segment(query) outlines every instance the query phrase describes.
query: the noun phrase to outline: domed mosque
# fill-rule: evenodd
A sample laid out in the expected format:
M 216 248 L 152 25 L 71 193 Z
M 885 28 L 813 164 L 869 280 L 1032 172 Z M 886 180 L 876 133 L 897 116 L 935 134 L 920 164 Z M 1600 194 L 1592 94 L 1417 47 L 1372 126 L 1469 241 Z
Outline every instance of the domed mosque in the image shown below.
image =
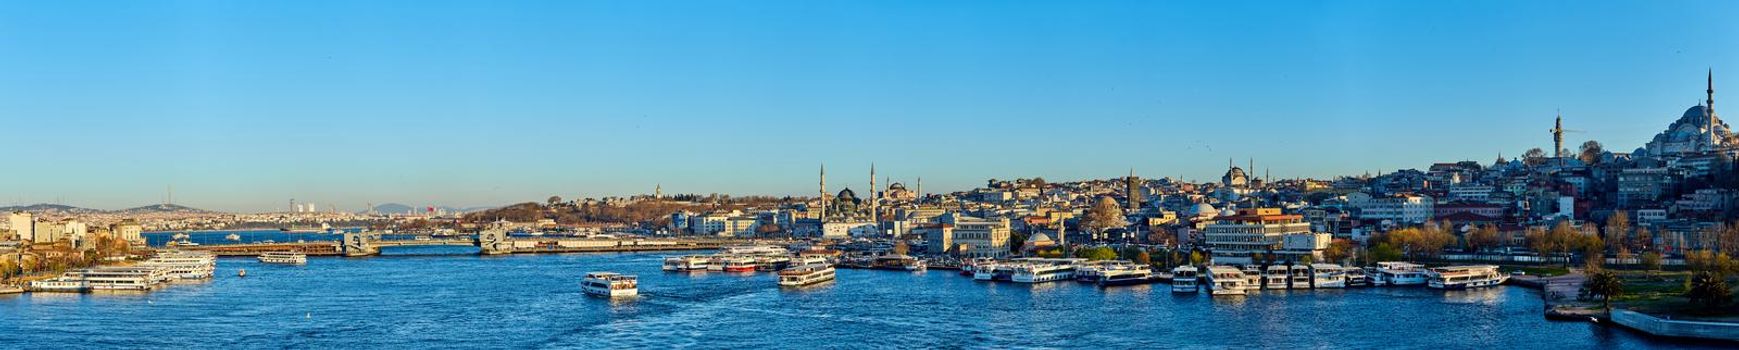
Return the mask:
M 1707 100 L 1689 108 L 1663 132 L 1655 136 L 1644 148 L 1647 156 L 1666 156 L 1709 151 L 1735 145 L 1736 141 L 1730 127 L 1720 120 L 1713 107 L 1713 90 L 1712 69 L 1708 75 Z

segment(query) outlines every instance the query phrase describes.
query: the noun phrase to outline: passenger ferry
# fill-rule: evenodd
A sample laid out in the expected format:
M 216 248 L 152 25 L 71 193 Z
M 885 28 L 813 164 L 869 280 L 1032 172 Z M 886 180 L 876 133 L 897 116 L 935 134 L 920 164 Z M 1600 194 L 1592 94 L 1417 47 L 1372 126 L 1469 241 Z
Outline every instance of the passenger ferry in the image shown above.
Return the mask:
M 1103 276 L 1096 283 L 1102 287 L 1147 284 L 1152 282 L 1152 272 L 1150 268 L 1144 267 L 1138 267 L 1134 268 L 1105 270 Z
M 1172 269 L 1171 288 L 1172 292 L 1177 293 L 1195 293 L 1199 292 L 1200 275 L 1198 270 L 1195 266 L 1184 265 Z
M 720 249 L 720 254 L 725 255 L 789 255 L 790 251 L 784 248 L 768 245 L 737 245 L 735 246 L 725 246 Z
M 1313 272 L 1314 288 L 1347 288 L 1347 269 L 1335 264 L 1312 264 L 1309 269 Z
M 1248 276 L 1246 276 L 1242 270 L 1229 266 L 1214 265 L 1208 267 L 1207 282 L 1211 295 L 1217 296 L 1224 295 L 1245 295 L 1250 288 Z
M 171 279 L 180 280 L 189 280 L 208 279 L 213 276 L 217 258 L 211 253 L 168 250 L 159 252 L 153 257 L 139 265 L 144 266 L 164 268 Z
M 1260 266 L 1252 265 L 1245 265 L 1241 267 L 1240 272 L 1244 274 L 1245 281 L 1244 288 L 1248 291 L 1256 291 L 1261 290 L 1264 283 L 1263 276 L 1263 271 Z
M 270 264 L 288 264 L 299 265 L 306 264 L 307 260 L 306 255 L 300 252 L 290 251 L 283 251 L 281 252 L 267 252 L 260 254 L 257 258 L 259 262 Z
M 1287 288 L 1292 289 L 1310 289 L 1313 285 L 1314 275 L 1311 268 L 1307 265 L 1294 265 L 1288 267 L 1290 276 Z
M 74 277 L 69 277 L 63 274 L 63 276 L 44 280 L 33 281 L 29 283 L 29 290 L 36 292 L 54 292 L 81 293 L 89 291 L 90 287 L 83 279 Z
M 915 271 L 921 271 L 926 269 L 926 265 L 924 261 L 907 255 L 887 255 L 883 256 L 879 256 L 872 260 L 870 267 L 873 269 L 892 270 Z
M 1468 266 L 1456 266 L 1427 269 L 1428 288 L 1454 290 L 1493 286 L 1501 284 L 1507 280 L 1509 276 L 1498 271 L 1498 266 L 1486 265 L 1472 265 Z
M 612 298 L 617 297 L 630 297 L 637 296 L 637 276 L 625 275 L 608 272 L 593 272 L 587 274 L 582 283 L 582 289 L 584 293 L 595 296 Z
M 1040 283 L 1073 279 L 1078 264 L 1084 259 L 1043 259 L 1021 264 L 1014 265 L 1010 281 L 1021 283 Z
M 1262 283 L 1261 288 L 1271 290 L 1280 290 L 1287 289 L 1290 278 L 1290 273 L 1285 265 L 1273 265 L 1267 267 L 1262 275 Z
M 32 290 L 48 292 L 128 291 L 148 291 L 172 279 L 164 267 L 142 266 L 100 267 L 69 271 L 54 279 L 31 282 Z
M 1348 267 L 1344 269 L 1346 284 L 1347 287 L 1367 287 L 1372 285 L 1369 277 L 1366 273 L 1364 269 L 1356 267 Z
M 712 257 L 695 255 L 688 256 L 668 257 L 663 261 L 663 271 L 702 271 L 707 270 L 713 259 Z
M 1373 284 L 1383 286 L 1400 286 L 1421 285 L 1425 284 L 1427 279 L 1422 265 L 1405 262 L 1378 262 L 1378 266 Z
M 1126 260 L 1109 260 L 1083 263 L 1076 269 L 1075 278 L 1078 282 L 1089 283 L 1096 283 L 1105 277 L 1109 272 L 1117 270 L 1129 270 L 1137 268 L 1134 263 Z
M 989 258 L 976 258 L 963 263 L 960 270 L 960 274 L 964 276 L 975 276 L 976 272 L 981 266 L 986 267 L 991 266 L 995 264 L 995 259 Z
M 778 272 L 778 284 L 783 287 L 797 287 L 832 281 L 835 279 L 836 273 L 835 268 L 829 265 L 823 264 L 808 264 L 785 269 Z
M 754 272 L 757 268 L 756 260 L 754 257 L 740 256 L 722 258 L 723 261 L 722 270 L 728 272 Z
M 977 264 L 973 269 L 972 276 L 974 280 L 981 281 L 992 281 L 996 280 L 997 273 L 1001 270 L 1008 273 L 1011 277 L 1013 272 L 1009 272 L 1005 266 L 1000 263 L 992 262 Z
M 764 255 L 755 257 L 758 271 L 779 271 L 791 266 L 794 266 L 790 257 L 788 256 L 781 256 Z

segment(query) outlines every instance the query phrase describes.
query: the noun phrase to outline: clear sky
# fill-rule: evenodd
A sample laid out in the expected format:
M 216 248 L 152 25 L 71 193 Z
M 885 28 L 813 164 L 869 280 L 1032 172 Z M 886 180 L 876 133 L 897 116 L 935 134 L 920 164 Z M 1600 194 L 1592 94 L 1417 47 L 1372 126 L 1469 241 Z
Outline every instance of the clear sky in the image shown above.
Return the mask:
M 569 197 L 648 193 L 660 182 L 667 193 L 812 195 L 817 164 L 827 163 L 832 190 L 867 187 L 867 167 L 908 184 L 921 175 L 929 192 L 971 188 L 989 179 L 1040 176 L 1055 180 L 1114 177 L 1133 169 L 1145 177 L 1217 178 L 1229 157 L 1280 177 L 1319 177 L 1428 166 L 1432 161 L 1490 160 L 1549 145 L 1552 114 L 1562 107 L 1572 146 L 1592 137 L 1617 150 L 1635 149 L 1702 97 L 1705 69 L 1716 69 L 1717 111 L 1739 109 L 1739 2 L 1726 1 L 1183 2 L 869 1 L 499 1 L 96 2 L 0 0 L 0 147 L 8 155 L 0 167 L 0 205 L 46 202 L 110 209 L 161 202 L 166 185 L 174 185 L 177 204 L 234 211 L 282 210 L 290 198 L 359 211 L 365 203 L 470 206 Z

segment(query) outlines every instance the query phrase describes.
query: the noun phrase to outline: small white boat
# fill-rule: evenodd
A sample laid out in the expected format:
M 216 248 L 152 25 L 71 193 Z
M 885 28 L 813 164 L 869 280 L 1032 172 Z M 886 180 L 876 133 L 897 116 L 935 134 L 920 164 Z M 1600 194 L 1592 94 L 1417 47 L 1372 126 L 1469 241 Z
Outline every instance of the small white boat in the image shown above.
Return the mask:
M 663 271 L 704 271 L 708 269 L 713 259 L 707 256 L 689 255 L 690 256 L 668 257 L 663 261 Z
M 245 269 L 241 269 L 239 270 L 238 271 L 238 277 L 246 277 L 247 272 L 246 271 Z
M 1373 282 L 1374 285 L 1387 286 L 1399 286 L 1422 285 L 1426 283 L 1427 279 L 1423 265 L 1416 264 L 1405 262 L 1377 262 L 1378 265 Z
M 1215 296 L 1228 295 L 1244 295 L 1252 286 L 1249 285 L 1250 281 L 1243 271 L 1230 266 L 1215 265 L 1208 267 L 1207 284 L 1211 294 Z
M 225 239 L 229 241 L 239 241 L 241 240 L 241 236 L 235 233 L 231 233 L 227 235 L 226 234 Z
M 270 264 L 290 264 L 299 265 L 306 264 L 307 260 L 305 253 L 290 251 L 282 252 L 267 252 L 260 254 L 257 258 L 259 262 Z
M 593 272 L 587 274 L 582 283 L 582 291 L 589 295 L 612 298 L 619 297 L 630 297 L 637 296 L 637 276 L 625 275 L 608 272 Z
M 1195 293 L 1199 292 L 1200 287 L 1199 283 L 1200 277 L 1198 269 L 1193 266 L 1185 265 L 1177 267 L 1172 270 L 1171 289 L 1173 293 Z
M 836 272 L 834 267 L 824 264 L 808 264 L 785 269 L 778 272 L 778 285 L 785 287 L 799 287 L 831 281 L 835 280 Z
M 1456 266 L 1427 269 L 1428 288 L 1454 290 L 1494 286 L 1499 285 L 1507 281 L 1509 275 L 1499 272 L 1497 266 L 1489 265 L 1472 265 L 1468 266 Z

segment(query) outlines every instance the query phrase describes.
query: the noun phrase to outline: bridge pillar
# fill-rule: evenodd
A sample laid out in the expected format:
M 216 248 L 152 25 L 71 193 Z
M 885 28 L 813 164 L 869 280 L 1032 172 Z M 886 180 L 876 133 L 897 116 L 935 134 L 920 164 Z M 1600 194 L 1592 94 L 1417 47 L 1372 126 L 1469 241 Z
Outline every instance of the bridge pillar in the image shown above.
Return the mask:
M 369 234 L 360 232 L 348 232 L 343 234 L 343 241 L 340 247 L 343 254 L 348 257 L 379 255 L 380 248 L 372 244 Z
M 477 235 L 476 245 L 480 248 L 480 254 L 488 255 L 509 254 L 514 250 L 512 242 L 509 240 L 506 228 L 498 225 L 484 230 Z

